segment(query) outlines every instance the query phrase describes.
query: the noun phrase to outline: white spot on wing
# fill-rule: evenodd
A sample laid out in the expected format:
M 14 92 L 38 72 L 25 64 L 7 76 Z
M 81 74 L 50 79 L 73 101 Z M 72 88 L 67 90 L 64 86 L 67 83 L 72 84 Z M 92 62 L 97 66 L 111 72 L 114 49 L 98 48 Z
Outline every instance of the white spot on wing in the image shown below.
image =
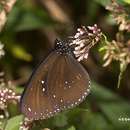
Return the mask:
M 31 108 L 29 106 L 28 111 L 30 111 L 31 113 Z
M 53 97 L 56 98 L 56 95 L 54 93 Z
M 69 88 L 71 88 L 70 84 L 68 87 Z
M 42 79 L 41 83 L 44 84 L 44 81 Z
M 43 87 L 42 91 L 43 89 L 43 92 L 45 92 L 45 88 Z
M 81 100 L 82 99 L 78 99 L 79 103 Z
M 65 84 L 68 84 L 67 80 L 66 82 L 65 80 Z

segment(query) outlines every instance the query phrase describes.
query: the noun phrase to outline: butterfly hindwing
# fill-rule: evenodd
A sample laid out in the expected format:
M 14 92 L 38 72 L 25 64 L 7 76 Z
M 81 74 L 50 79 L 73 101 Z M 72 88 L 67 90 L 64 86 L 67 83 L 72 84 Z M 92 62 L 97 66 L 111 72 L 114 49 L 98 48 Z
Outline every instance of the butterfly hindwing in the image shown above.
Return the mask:
M 51 99 L 56 100 L 54 101 L 58 107 L 57 110 L 57 112 L 63 110 L 67 108 L 70 108 L 75 106 L 82 102 L 88 94 L 90 90 L 90 81 L 89 76 L 85 69 L 73 58 L 73 56 L 67 54 L 63 54 L 59 56 L 58 60 L 54 62 L 53 66 L 54 67 L 49 70 L 47 81 L 48 86 L 51 91 L 50 96 Z

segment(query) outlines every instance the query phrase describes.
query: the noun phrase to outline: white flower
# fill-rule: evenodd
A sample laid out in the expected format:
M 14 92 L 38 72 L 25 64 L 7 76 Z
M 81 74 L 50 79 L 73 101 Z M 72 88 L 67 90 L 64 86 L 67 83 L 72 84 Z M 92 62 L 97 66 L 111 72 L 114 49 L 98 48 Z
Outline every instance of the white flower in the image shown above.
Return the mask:
M 0 58 L 5 55 L 5 52 L 3 48 L 4 48 L 4 46 L 0 41 Z

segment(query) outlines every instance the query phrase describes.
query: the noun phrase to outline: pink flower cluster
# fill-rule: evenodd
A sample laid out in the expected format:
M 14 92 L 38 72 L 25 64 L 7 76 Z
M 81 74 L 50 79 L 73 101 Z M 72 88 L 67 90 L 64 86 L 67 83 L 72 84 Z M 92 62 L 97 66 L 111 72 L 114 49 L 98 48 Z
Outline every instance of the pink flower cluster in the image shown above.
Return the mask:
M 100 29 L 98 28 L 96 24 L 93 26 L 87 26 L 87 29 L 85 26 L 81 26 L 83 27 L 77 29 L 77 33 L 72 37 L 72 43 L 71 41 L 70 45 L 75 45 L 74 51 L 73 51 L 78 61 L 80 61 L 84 59 L 87 59 L 88 55 L 89 49 L 97 43 L 100 39 L 102 34 Z
M 20 98 L 20 96 L 16 95 L 16 93 L 12 90 L 8 88 L 1 88 L 0 91 L 0 109 L 5 110 L 3 109 L 7 108 L 7 103 L 9 100 L 13 100 L 18 101 Z

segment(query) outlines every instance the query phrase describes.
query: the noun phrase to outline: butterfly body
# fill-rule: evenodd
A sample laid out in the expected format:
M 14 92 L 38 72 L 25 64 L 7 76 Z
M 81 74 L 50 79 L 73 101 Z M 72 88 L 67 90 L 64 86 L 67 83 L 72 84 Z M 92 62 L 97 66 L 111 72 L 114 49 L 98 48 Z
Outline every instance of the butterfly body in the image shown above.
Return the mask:
M 85 98 L 88 94 L 90 90 L 90 81 L 89 76 L 85 69 L 84 69 L 80 63 L 78 63 L 74 56 L 72 52 L 72 48 L 67 44 L 61 41 L 56 41 L 55 49 L 39 66 L 32 75 L 28 83 L 26 88 L 23 93 L 21 100 L 21 110 L 24 114 L 24 115 L 30 119 L 37 120 L 42 119 L 46 119 L 50 117 L 55 115 L 57 113 L 66 109 L 71 108 L 81 103 Z

